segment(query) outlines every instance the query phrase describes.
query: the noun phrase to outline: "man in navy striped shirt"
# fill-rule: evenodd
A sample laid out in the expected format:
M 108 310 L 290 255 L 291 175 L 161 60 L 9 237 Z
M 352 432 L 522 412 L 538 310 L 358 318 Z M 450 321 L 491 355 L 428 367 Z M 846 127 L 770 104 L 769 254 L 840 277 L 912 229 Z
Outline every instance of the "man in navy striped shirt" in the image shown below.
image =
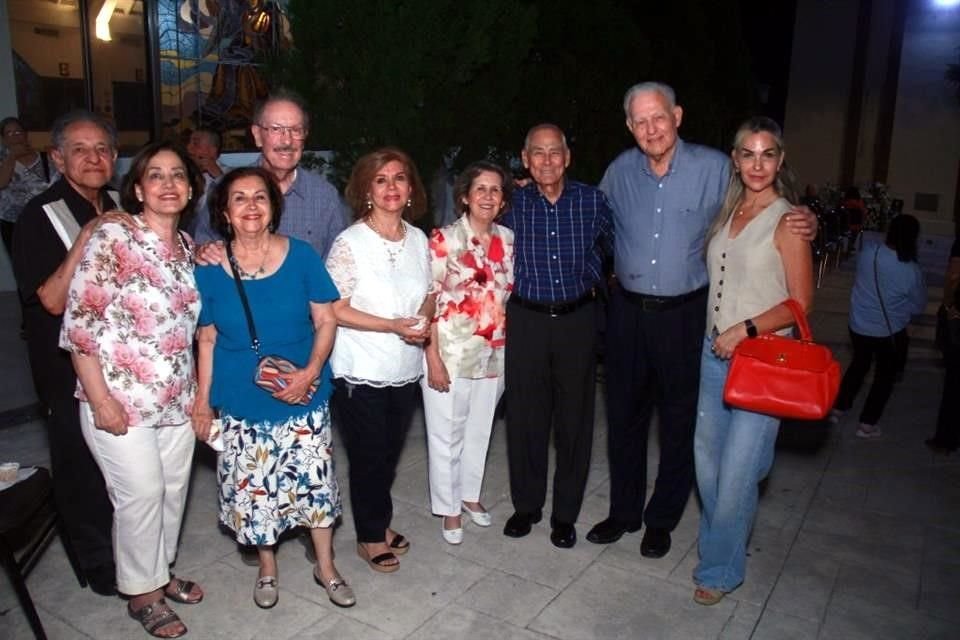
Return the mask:
M 508 422 L 508 456 L 512 500 L 515 511 L 504 527 L 505 536 L 524 537 L 541 518 L 545 501 L 550 433 L 552 428 L 556 453 L 550 539 L 556 547 L 569 548 L 577 542 L 574 526 L 582 501 L 590 460 L 593 433 L 595 382 L 595 286 L 601 281 L 603 256 L 612 250 L 612 212 L 606 197 L 598 189 L 564 178 L 571 156 L 563 132 L 553 124 L 534 126 L 527 135 L 521 159 L 534 181 L 514 193 L 512 206 L 502 221 L 515 233 L 515 284 L 509 304 L 505 361 Z

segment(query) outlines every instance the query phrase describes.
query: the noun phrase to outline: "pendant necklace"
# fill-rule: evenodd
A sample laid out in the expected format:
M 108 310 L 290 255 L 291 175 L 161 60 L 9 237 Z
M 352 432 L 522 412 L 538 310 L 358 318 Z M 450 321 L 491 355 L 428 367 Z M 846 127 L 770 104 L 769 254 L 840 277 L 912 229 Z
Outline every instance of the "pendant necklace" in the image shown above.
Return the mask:
M 258 268 L 254 271 L 248 273 L 242 269 L 236 256 L 235 252 L 233 252 L 229 259 L 231 263 L 236 269 L 241 278 L 251 280 L 256 279 L 265 274 L 265 267 L 271 246 L 268 237 L 268 244 L 262 260 Z
M 400 234 L 400 239 L 391 241 L 381 231 L 374 221 L 372 215 L 368 215 L 365 219 L 367 224 L 380 238 L 388 255 L 388 259 L 392 268 L 396 268 L 398 260 L 404 249 L 406 236 L 406 227 L 401 219 Z M 393 247 L 397 242 L 399 242 L 399 246 Z

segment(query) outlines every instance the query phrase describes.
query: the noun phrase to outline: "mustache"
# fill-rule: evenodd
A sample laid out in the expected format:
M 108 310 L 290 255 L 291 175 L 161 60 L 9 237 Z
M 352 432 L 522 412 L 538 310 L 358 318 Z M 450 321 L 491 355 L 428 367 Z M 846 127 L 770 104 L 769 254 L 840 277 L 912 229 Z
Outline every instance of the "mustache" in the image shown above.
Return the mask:
M 285 145 L 275 146 L 272 151 L 279 152 L 295 152 L 296 150 L 295 146 L 291 144 L 287 144 Z

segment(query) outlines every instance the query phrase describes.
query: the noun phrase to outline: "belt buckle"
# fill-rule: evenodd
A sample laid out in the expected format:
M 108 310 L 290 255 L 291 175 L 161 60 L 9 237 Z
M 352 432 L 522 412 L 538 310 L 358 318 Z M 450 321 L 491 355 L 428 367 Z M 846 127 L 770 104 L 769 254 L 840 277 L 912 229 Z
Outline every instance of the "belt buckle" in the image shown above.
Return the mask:
M 641 304 L 642 311 L 657 311 L 661 308 L 662 304 L 662 300 L 655 298 L 644 298 L 640 300 Z
M 551 318 L 555 318 L 559 317 L 558 309 L 557 305 L 550 304 L 552 305 L 548 305 L 548 313 Z

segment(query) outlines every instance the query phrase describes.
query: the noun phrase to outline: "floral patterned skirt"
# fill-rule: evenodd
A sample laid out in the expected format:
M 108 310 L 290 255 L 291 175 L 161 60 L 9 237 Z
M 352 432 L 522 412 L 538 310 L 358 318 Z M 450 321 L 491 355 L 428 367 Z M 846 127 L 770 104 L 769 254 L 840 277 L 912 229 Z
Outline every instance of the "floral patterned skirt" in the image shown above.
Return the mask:
M 331 526 L 342 511 L 341 498 L 334 469 L 331 421 L 327 403 L 313 412 L 278 423 L 252 422 L 223 414 L 224 450 L 218 457 L 218 470 L 220 521 L 235 532 L 237 541 L 249 545 L 274 545 L 282 532 L 300 526 L 311 528 Z

